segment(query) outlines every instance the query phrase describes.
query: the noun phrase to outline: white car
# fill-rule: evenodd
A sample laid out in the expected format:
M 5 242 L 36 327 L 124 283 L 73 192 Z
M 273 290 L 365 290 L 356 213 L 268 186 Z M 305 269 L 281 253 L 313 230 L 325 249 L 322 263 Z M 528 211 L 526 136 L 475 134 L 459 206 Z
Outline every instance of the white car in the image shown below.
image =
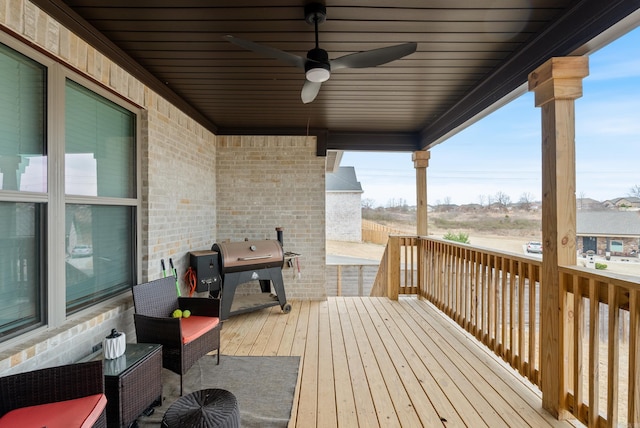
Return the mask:
M 88 257 L 92 255 L 92 246 L 90 245 L 77 245 L 72 249 L 71 254 L 72 258 Z
M 526 248 L 527 253 L 537 253 L 541 254 L 542 252 L 542 244 L 539 242 L 535 241 L 531 241 L 527 243 Z

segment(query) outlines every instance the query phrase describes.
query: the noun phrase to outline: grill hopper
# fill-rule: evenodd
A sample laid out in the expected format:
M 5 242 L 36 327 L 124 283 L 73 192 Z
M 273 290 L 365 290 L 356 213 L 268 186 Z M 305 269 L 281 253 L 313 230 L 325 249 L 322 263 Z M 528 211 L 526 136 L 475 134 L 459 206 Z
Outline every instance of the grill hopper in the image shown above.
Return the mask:
M 282 276 L 282 268 L 284 264 L 284 255 L 281 243 L 276 240 L 261 240 L 259 241 L 227 242 L 214 244 L 211 249 L 219 254 L 220 269 L 222 278 L 221 320 L 226 320 L 229 316 L 280 304 L 282 310 L 286 313 L 290 311 L 291 305 L 287 303 Z M 245 296 L 235 296 L 237 285 L 256 280 L 260 283 L 261 293 Z M 275 295 L 270 292 L 273 285 Z

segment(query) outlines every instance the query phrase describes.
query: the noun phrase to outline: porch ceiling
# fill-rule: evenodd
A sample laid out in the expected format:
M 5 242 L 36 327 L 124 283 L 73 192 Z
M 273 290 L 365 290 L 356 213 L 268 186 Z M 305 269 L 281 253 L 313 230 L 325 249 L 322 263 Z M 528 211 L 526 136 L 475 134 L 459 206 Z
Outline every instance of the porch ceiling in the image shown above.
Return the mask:
M 333 59 L 346 54 L 415 41 L 418 50 L 405 58 L 374 69 L 345 69 L 334 71 L 314 102 L 303 105 L 299 94 L 305 78 L 302 70 L 243 49 L 222 39 L 228 34 L 303 56 L 314 46 L 314 29 L 304 21 L 304 5 L 309 0 L 220 0 L 216 2 L 160 0 L 31 0 L 37 5 L 111 57 L 143 81 L 217 134 L 318 134 L 320 154 L 328 149 L 411 151 L 431 147 L 524 85 L 529 72 L 550 57 L 590 51 L 584 45 L 640 7 L 639 0 L 502 0 L 497 8 L 495 0 L 394 0 L 327 0 L 327 21 L 319 26 L 320 45 Z

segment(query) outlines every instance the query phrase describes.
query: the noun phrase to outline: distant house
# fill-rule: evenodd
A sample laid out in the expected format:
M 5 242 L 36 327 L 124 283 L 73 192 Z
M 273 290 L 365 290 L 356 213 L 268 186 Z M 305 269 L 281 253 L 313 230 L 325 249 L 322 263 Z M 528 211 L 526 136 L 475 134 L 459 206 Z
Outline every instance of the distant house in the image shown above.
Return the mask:
M 334 172 L 326 172 L 326 239 L 331 240 L 361 242 L 362 236 L 361 196 L 363 192 L 361 185 L 357 180 L 354 167 L 340 167 Z
M 576 201 L 577 210 L 583 210 L 588 211 L 601 210 L 605 208 L 602 202 L 591 198 L 584 197 L 580 198 L 579 196 Z
M 590 250 L 600 255 L 606 255 L 606 252 L 610 252 L 612 256 L 638 256 L 638 250 L 640 246 L 640 211 L 577 211 L 577 250 L 582 254 Z
M 622 198 L 617 198 L 609 200 L 603 202 L 603 205 L 607 208 L 613 208 L 630 210 L 634 211 L 640 210 L 640 198 L 636 197 L 620 197 Z

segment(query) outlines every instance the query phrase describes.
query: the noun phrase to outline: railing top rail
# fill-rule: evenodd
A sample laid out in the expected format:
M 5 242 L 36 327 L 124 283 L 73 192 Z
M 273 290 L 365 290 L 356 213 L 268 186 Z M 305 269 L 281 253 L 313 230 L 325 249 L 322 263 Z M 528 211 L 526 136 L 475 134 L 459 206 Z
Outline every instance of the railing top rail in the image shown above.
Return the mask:
M 627 289 L 633 289 L 640 292 L 640 277 L 616 273 L 602 273 L 593 269 L 580 266 L 559 266 L 559 272 L 562 274 L 576 275 L 578 272 L 578 276 L 594 280 L 598 282 L 603 282 Z
M 417 236 L 417 238 L 422 241 L 430 241 L 444 244 L 463 249 L 467 249 L 473 251 L 477 251 L 491 255 L 500 257 L 504 257 L 525 263 L 529 263 L 538 266 L 542 266 L 542 260 L 539 258 L 506 251 L 502 251 L 470 244 L 466 244 L 434 237 Z

